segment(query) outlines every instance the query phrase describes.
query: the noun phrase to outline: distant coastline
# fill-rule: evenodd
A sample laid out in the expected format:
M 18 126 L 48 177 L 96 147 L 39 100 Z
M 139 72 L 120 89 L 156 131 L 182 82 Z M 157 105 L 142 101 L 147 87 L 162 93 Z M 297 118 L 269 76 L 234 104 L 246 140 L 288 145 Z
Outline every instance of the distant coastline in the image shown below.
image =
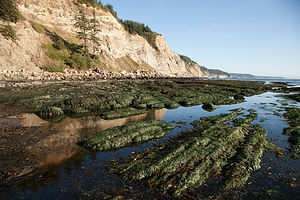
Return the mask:
M 259 77 L 261 78 L 226 78 L 223 80 L 231 80 L 248 81 L 263 81 L 267 83 L 268 84 L 272 83 L 273 82 L 277 82 L 288 83 L 289 85 L 293 85 L 297 87 L 300 87 L 300 79 L 294 78 L 274 77 L 264 77 L 266 78 Z
M 300 78 L 292 77 L 288 77 L 272 76 L 257 76 L 249 74 L 245 74 L 233 73 L 228 73 L 230 74 L 229 78 L 238 79 L 285 79 L 296 80 L 300 80 Z

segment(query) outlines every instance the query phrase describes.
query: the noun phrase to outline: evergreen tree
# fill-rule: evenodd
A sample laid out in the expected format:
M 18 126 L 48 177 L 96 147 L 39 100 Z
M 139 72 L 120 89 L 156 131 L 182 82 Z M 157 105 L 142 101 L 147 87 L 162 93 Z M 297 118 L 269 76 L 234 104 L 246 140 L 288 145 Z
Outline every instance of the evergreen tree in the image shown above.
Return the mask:
M 7 21 L 8 22 L 12 22 L 16 23 L 20 18 L 20 15 L 16 5 L 15 0 L 0 0 L 0 18 Z
M 89 26 L 89 38 L 88 38 L 93 44 L 93 52 L 94 54 L 99 50 L 98 47 L 100 45 L 99 41 L 101 40 L 97 37 L 97 35 L 100 31 L 100 24 L 98 20 L 96 18 L 95 9 L 93 12 L 93 17 L 90 21 Z
M 76 23 L 74 24 L 77 29 L 78 27 L 79 31 L 77 31 L 77 38 L 82 39 L 84 42 L 84 49 L 85 55 L 86 57 L 88 52 L 87 47 L 88 36 L 89 26 L 89 21 L 86 16 L 82 8 L 81 8 L 78 14 L 76 14 L 74 18 L 75 18 Z
M 111 4 L 106 4 L 105 6 L 113 16 L 115 16 L 118 20 L 117 12 L 116 12 Z

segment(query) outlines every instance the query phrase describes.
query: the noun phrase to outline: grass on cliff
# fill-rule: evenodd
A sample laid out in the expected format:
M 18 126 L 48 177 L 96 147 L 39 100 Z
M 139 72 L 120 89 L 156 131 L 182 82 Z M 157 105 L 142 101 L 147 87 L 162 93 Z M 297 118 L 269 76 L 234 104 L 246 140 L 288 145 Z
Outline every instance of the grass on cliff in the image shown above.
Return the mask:
M 196 63 L 196 62 L 192 60 L 192 59 L 188 57 L 183 55 L 179 55 L 184 62 L 189 65 L 197 64 Z
M 89 68 L 95 63 L 93 55 L 89 54 L 86 55 L 85 53 L 82 45 L 78 45 L 74 43 L 71 43 L 65 40 L 61 37 L 55 33 L 46 30 L 46 34 L 52 39 L 53 43 L 51 44 L 44 44 L 43 47 L 46 51 L 46 55 L 50 58 L 56 60 L 62 61 L 65 65 L 71 68 L 77 69 L 81 70 Z
M 41 24 L 31 21 L 32 22 L 30 22 L 34 30 L 39 33 L 44 34 L 46 33 L 46 29 L 45 26 L 44 26 Z
M 64 69 L 63 66 L 59 65 L 45 65 L 39 68 L 41 69 L 41 70 L 49 72 L 63 72 Z
M 0 32 L 6 39 L 10 39 L 14 41 L 17 39 L 16 33 L 12 26 L 8 25 L 2 25 L 0 28 Z

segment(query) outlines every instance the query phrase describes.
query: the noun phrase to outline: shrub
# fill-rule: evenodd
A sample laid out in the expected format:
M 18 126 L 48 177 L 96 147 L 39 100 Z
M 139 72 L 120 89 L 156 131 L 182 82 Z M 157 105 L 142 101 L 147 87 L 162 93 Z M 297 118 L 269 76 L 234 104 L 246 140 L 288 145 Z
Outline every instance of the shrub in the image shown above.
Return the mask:
M 220 70 L 214 69 L 208 69 L 208 72 L 212 74 L 219 75 L 225 75 L 229 76 L 230 75 L 226 72 Z
M 46 55 L 50 58 L 57 60 L 63 61 L 65 66 L 66 65 L 72 68 L 79 69 L 86 69 L 90 67 L 95 61 L 93 61 L 93 55 L 90 54 L 85 52 L 82 45 L 79 45 L 74 43 L 70 43 L 55 33 L 46 30 L 46 34 L 52 39 L 53 43 L 51 44 L 44 44 L 43 47 L 46 51 Z M 50 68 L 45 70 L 47 71 L 52 70 L 53 66 L 52 68 L 47 67 Z
M 30 22 L 34 30 L 39 33 L 44 34 L 46 33 L 46 28 L 41 24 L 37 23 L 30 21 L 32 22 Z
M 90 54 L 89 53 L 86 57 L 84 51 L 82 50 L 82 46 L 76 45 L 75 44 L 71 45 L 70 44 L 66 45 L 65 46 L 64 41 L 60 40 L 58 40 L 53 44 L 47 44 L 43 46 L 47 51 L 46 50 L 46 55 L 50 58 L 57 60 L 65 61 L 64 62 L 65 64 L 72 68 L 80 69 L 87 69 L 92 64 L 93 60 Z M 72 47 L 73 48 L 68 48 L 68 47 Z M 48 71 L 50 70 L 46 70 L 44 71 Z
M 106 8 L 102 5 L 101 1 L 93 0 L 77 0 L 78 3 L 83 3 L 89 5 L 93 7 L 98 7 L 98 6 L 104 9 Z
M 145 38 L 148 43 L 155 49 L 158 50 L 157 46 L 156 45 L 156 41 L 157 33 L 153 32 L 149 27 L 144 25 L 144 24 L 136 22 L 129 20 L 124 20 L 126 21 L 121 20 L 120 21 L 124 26 L 127 31 L 131 34 L 138 34 L 144 38 Z
M 117 13 L 114 9 L 112 5 L 108 4 L 105 5 L 106 10 L 108 10 L 112 15 L 118 19 L 117 14 Z
M 16 5 L 15 0 L 1 0 L 0 13 L 0 18 L 4 20 L 9 22 L 13 22 L 16 23 L 19 19 L 23 18 L 22 17 L 18 10 Z
M 45 65 L 39 68 L 41 69 L 41 70 L 49 72 L 63 72 L 63 67 L 62 66 L 50 65 Z
M 48 44 L 43 46 L 46 50 L 47 48 L 46 55 L 49 57 L 53 59 L 59 60 L 63 60 L 63 61 L 69 57 L 70 57 L 70 52 L 66 49 L 62 49 L 54 48 L 56 47 L 52 44 Z
M 0 27 L 0 33 L 7 39 L 9 39 L 16 40 L 17 38 L 15 30 L 9 25 L 2 25 L 2 27 Z
M 196 62 L 192 60 L 188 57 L 183 55 L 180 55 L 180 56 L 183 61 L 189 65 L 196 64 Z
M 65 45 L 65 43 L 62 39 L 58 39 L 53 45 L 54 48 L 61 50 L 63 50 L 67 48 Z
M 85 54 L 77 53 L 73 53 L 70 58 L 67 59 L 66 62 L 67 60 L 66 64 L 70 65 L 70 67 L 79 69 L 80 70 L 90 68 L 88 67 L 92 64 L 92 60 L 91 57 L 87 56 L 83 55 Z M 69 60 L 69 64 L 68 62 Z

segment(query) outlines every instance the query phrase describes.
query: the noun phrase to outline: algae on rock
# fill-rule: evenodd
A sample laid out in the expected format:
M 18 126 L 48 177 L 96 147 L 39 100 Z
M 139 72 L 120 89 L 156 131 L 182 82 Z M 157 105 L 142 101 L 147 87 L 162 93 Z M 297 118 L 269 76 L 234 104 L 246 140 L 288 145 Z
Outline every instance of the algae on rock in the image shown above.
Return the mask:
M 125 109 L 121 109 L 109 111 L 104 113 L 100 115 L 102 118 L 107 120 L 112 119 L 122 118 L 135 115 L 143 114 L 147 112 L 148 111 L 136 109 L 130 108 L 123 108 Z
M 198 80 L 174 79 L 172 80 L 129 80 L 107 81 L 74 82 L 62 83 L 56 83 L 18 88 L 0 88 L 0 103 L 5 103 L 14 106 L 21 107 L 36 113 L 43 112 L 39 110 L 44 107 L 56 107 L 61 108 L 66 115 L 81 114 L 87 115 L 92 114 L 107 116 L 107 118 L 118 117 L 118 112 L 121 118 L 135 113 L 141 113 L 132 109 L 142 110 L 141 112 L 151 109 L 164 108 L 176 108 L 180 106 L 189 106 L 200 105 L 206 102 L 211 102 L 211 105 L 219 105 L 239 103 L 240 102 L 231 98 L 237 93 L 248 96 L 261 93 L 267 90 L 269 87 L 259 82 L 227 81 L 217 80 L 213 81 L 207 80 Z M 125 112 L 121 113 L 123 108 Z M 127 112 L 131 110 L 135 112 Z
M 288 135 L 290 136 L 288 140 L 292 145 L 292 146 L 290 149 L 291 158 L 296 159 L 300 158 L 300 146 L 299 148 L 300 142 L 300 108 L 288 107 L 290 108 L 286 108 L 286 112 L 284 115 L 288 120 L 290 127 L 286 128 L 283 130 L 283 134 Z
M 101 151 L 107 151 L 127 146 L 137 143 L 143 142 L 148 140 L 161 137 L 168 133 L 169 129 L 170 130 L 176 127 L 166 123 L 160 120 L 151 120 L 149 121 L 130 123 L 126 125 L 118 127 L 111 128 L 102 132 L 96 134 L 89 138 L 85 139 L 79 143 L 82 146 L 92 150 Z
M 250 177 L 252 172 L 256 171 L 260 168 L 260 164 L 264 150 L 264 148 L 268 145 L 267 138 L 267 132 L 257 125 L 256 127 L 250 130 L 250 135 L 246 139 L 242 147 L 238 152 L 233 158 L 231 162 L 231 168 L 226 172 L 226 176 L 225 181 L 223 187 L 224 190 L 230 190 L 234 188 L 238 188 L 244 186 L 247 181 Z
M 203 109 L 210 112 L 216 109 L 216 106 L 210 102 L 206 103 L 205 102 L 202 106 Z
M 40 118 L 45 119 L 59 120 L 64 114 L 63 110 L 61 108 L 52 106 L 48 107 L 46 106 L 42 106 L 44 107 L 41 107 L 37 113 L 36 113 Z
M 192 190 L 199 187 L 208 180 L 211 175 L 221 171 L 234 159 L 238 164 L 229 169 L 229 172 L 234 171 L 234 173 L 229 173 L 224 184 L 223 189 L 228 189 L 243 186 L 253 172 L 260 168 L 259 164 L 267 142 L 267 134 L 261 127 L 250 124 L 257 116 L 252 110 L 248 115 L 242 116 L 246 119 L 230 127 L 227 123 L 242 115 L 241 108 L 228 114 L 223 114 L 211 117 L 203 117 L 191 124 L 195 127 L 193 131 L 168 142 L 164 147 L 143 153 L 133 157 L 129 158 L 129 162 L 122 163 L 112 170 L 128 180 L 144 180 L 148 183 L 150 187 L 154 187 L 161 191 L 170 193 L 175 196 L 179 196 L 187 190 Z

